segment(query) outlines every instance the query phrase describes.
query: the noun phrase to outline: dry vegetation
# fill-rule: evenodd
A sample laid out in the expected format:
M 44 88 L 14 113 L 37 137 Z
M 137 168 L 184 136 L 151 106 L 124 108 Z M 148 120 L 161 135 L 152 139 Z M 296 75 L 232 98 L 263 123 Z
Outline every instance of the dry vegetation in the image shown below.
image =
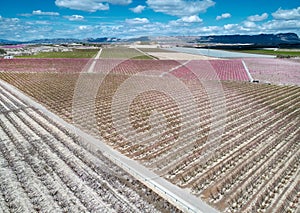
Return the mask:
M 169 97 L 165 94 L 157 91 L 149 91 L 141 94 L 134 99 L 130 106 L 129 118 L 134 130 L 141 133 L 142 137 L 134 138 L 135 133 L 126 126 L 115 128 L 112 119 L 111 111 L 113 98 L 119 86 L 132 75 L 129 70 L 126 76 L 116 72 L 106 76 L 97 93 L 95 103 L 98 132 L 90 132 L 94 134 L 100 134 L 108 144 L 126 155 L 138 161 L 180 187 L 189 189 L 194 194 L 202 198 L 212 205 L 223 211 L 230 212 L 299 212 L 300 151 L 300 88 L 296 86 L 261 85 L 237 82 L 222 82 L 226 99 L 227 115 L 225 130 L 220 140 L 219 146 L 208 156 L 202 158 L 210 144 L 206 144 L 212 120 L 210 113 L 209 101 L 205 90 L 197 80 L 182 80 L 188 87 L 194 96 L 198 107 L 197 112 L 190 108 L 190 97 L 181 95 L 181 91 L 175 91 L 181 99 L 184 109 L 180 110 L 178 105 Z M 68 121 L 72 122 L 72 103 L 76 82 L 80 75 L 87 83 L 98 77 L 103 77 L 101 73 L 86 74 L 66 73 L 9 73 L 1 72 L 0 78 L 17 87 Z M 176 88 L 176 83 L 167 77 L 149 76 L 142 76 L 135 84 L 145 84 L 149 78 L 155 79 L 157 85 Z M 87 131 L 90 131 L 89 120 L 85 115 L 90 107 L 83 97 L 78 103 L 81 110 L 80 126 Z M 179 117 L 183 114 L 189 118 L 188 123 L 183 123 Z M 125 107 L 120 104 L 119 109 L 120 116 L 127 116 L 122 114 Z M 162 126 L 161 121 L 164 117 L 166 121 L 166 126 Z M 179 133 L 184 133 L 184 138 L 179 138 Z M 201 118 L 194 118 L 198 112 Z M 129 89 L 127 95 L 132 95 Z M 126 100 L 126 94 L 122 99 Z
M 0 206 L 1 212 L 89 212 L 179 212 L 179 211 L 147 187 L 113 163 L 100 152 L 96 150 L 91 151 L 82 140 L 59 124 L 36 109 L 28 105 L 0 86 Z

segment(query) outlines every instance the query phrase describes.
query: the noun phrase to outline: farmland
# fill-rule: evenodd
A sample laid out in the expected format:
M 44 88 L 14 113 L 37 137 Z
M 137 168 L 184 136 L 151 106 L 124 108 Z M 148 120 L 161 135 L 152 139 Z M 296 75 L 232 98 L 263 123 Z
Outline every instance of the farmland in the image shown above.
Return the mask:
M 43 59 L 29 58 L 17 58 L 19 59 L 9 60 L 1 60 L 0 58 L 0 71 L 19 72 L 81 72 L 89 61 L 91 59 L 85 58 L 75 58 L 77 59 L 71 58 L 64 59 L 60 58 L 47 58 Z
M 97 150 L 90 148 L 83 139 L 73 133 L 37 109 L 24 102 L 0 85 L 0 173 L 1 187 L 0 194 L 0 206 L 1 212 L 94 212 L 180 212 L 176 208 L 119 167 Z
M 39 58 L 37 59 L 44 58 L 91 58 L 95 56 L 99 50 L 95 49 L 89 50 L 90 49 L 78 50 L 74 49 L 73 51 L 63 52 L 42 52 L 34 55 L 24 56 L 19 56 L 19 58 Z
M 15 72 L 13 68 L 0 61 L 0 78 L 18 88 L 70 123 L 74 119 L 73 108 L 80 109 L 76 113 L 76 125 L 95 136 L 100 136 L 105 139 L 106 143 L 123 154 L 139 162 L 172 183 L 188 190 L 211 205 L 224 212 L 271 212 L 299 211 L 300 143 L 300 90 L 299 86 L 285 86 L 247 83 L 249 79 L 240 60 L 185 61 L 161 60 L 122 60 L 126 56 L 132 58 L 141 53 L 133 49 L 126 53 L 116 53 L 111 47 L 106 53 L 104 48 L 100 58 L 116 58 L 97 60 L 92 74 L 76 69 L 63 72 L 64 68 L 57 68 L 61 72 L 52 72 L 36 71 L 40 68 L 30 71 L 31 67 Z M 206 84 L 198 80 L 214 80 L 219 79 L 224 93 L 225 103 L 218 97 L 212 100 L 205 88 Z M 92 102 L 87 101 L 85 94 L 79 94 L 78 99 L 74 104 L 74 93 L 78 82 L 82 83 L 80 87 L 89 91 L 97 80 L 103 79 Z M 180 105 L 166 93 L 152 89 L 135 96 L 135 90 L 148 86 L 155 81 L 155 88 L 172 88 L 180 101 Z M 211 101 L 221 106 L 225 105 L 227 114 L 223 119 L 224 126 L 220 126 L 222 122 L 216 122 L 211 112 Z M 96 130 L 92 128 L 93 124 L 88 116 L 92 104 L 95 108 Z M 191 91 L 190 96 L 178 89 L 178 82 L 173 77 L 177 78 Z M 256 70 L 254 59 L 249 59 L 248 64 L 252 73 Z M 129 124 L 122 123 L 128 112 Z M 115 116 L 121 120 L 118 127 L 115 122 Z M 130 83 L 124 90 L 118 90 L 122 85 L 126 85 Z M 197 108 L 192 107 L 191 100 L 195 101 Z M 212 144 L 218 144 L 208 153 Z M 223 128 L 222 136 L 216 133 Z M 135 97 L 128 106 L 128 101 Z M 217 108 L 217 113 L 223 109 Z M 158 71 L 148 73 L 149 70 Z M 210 124 L 217 124 L 214 128 Z M 209 142 L 210 135 L 214 135 Z M 181 117 L 187 118 L 184 122 Z
M 196 76 L 202 80 L 211 80 L 234 81 L 248 81 L 250 80 L 244 67 L 241 60 L 214 60 L 204 61 L 192 60 L 184 63 L 184 66 L 179 67 L 178 69 L 172 70 L 171 73 L 177 77 L 185 79 L 196 79 Z
M 239 52 L 255 54 L 261 54 L 272 55 L 283 56 L 298 57 L 300 56 L 300 52 L 299 50 L 287 49 L 279 49 L 275 50 L 267 49 L 254 49 L 250 50 L 242 50 L 237 52 Z
M 101 53 L 101 58 L 108 58 L 130 59 L 150 59 L 152 58 L 148 56 L 141 52 L 136 49 L 132 48 L 120 47 L 112 47 L 108 48 L 103 48 L 102 55 Z
M 238 81 L 250 81 L 243 66 L 241 60 L 181 60 L 177 61 L 173 60 L 136 60 L 131 58 L 129 59 L 116 58 L 112 59 L 101 59 L 97 60 L 83 59 L 25 59 L 1 60 L 0 67 L 0 71 L 9 72 L 21 72 L 25 73 L 30 72 L 47 72 L 54 73 L 52 72 L 67 73 L 81 73 L 88 72 L 90 65 L 96 61 L 94 71 L 96 73 L 104 73 L 108 72 L 123 75 L 130 75 L 149 70 L 157 70 L 162 72 L 171 73 L 177 77 L 182 78 L 195 78 L 194 74 L 196 73 L 202 79 L 210 80 L 214 79 Z
M 277 56 L 272 55 L 268 55 L 249 53 L 238 52 L 223 50 L 207 48 L 193 48 L 177 47 L 173 47 L 168 50 L 170 50 L 180 52 L 188 53 L 192 54 L 201 55 L 219 58 L 248 58 L 252 57 L 257 58 L 274 58 Z
M 300 63 L 297 63 L 297 61 L 290 60 L 284 59 L 274 59 L 260 58 L 252 59 L 248 58 L 244 60 L 250 72 L 253 77 L 254 78 L 263 82 L 264 82 L 287 85 L 300 85 Z
M 141 51 L 149 53 L 154 52 L 164 52 L 168 53 L 173 52 L 165 48 L 164 49 L 162 48 L 139 48 Z

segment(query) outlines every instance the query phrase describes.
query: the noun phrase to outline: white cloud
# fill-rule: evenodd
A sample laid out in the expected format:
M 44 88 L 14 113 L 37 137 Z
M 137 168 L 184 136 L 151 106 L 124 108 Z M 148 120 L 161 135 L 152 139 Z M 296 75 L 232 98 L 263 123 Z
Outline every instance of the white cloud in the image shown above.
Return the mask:
M 18 18 L 5 18 L 1 16 L 0 15 L 0 20 L 1 22 L 10 23 L 15 23 L 20 22 L 20 19 Z
M 202 35 L 213 34 L 217 34 L 221 32 L 222 32 L 222 28 L 218 26 L 205 26 L 207 27 L 203 27 L 198 30 L 198 33 Z
M 211 0 L 196 0 L 192 1 L 182 0 L 163 0 L 165 1 L 159 0 L 147 0 L 146 2 L 150 8 L 154 10 L 155 12 L 159 12 L 174 16 L 183 17 L 188 16 L 197 15 L 202 12 L 206 12 L 207 9 L 215 5 L 215 2 Z
M 109 10 L 109 4 L 120 5 L 127 5 L 131 3 L 133 1 L 131 0 L 83 0 L 56 0 L 55 3 L 57 6 L 61 7 L 65 7 L 70 9 L 86 11 L 91 12 L 95 12 L 99 10 Z
M 63 17 L 71 21 L 80 21 L 84 20 L 84 16 L 78 15 L 74 15 L 70 16 L 65 16 Z
M 86 26 L 82 25 L 84 26 L 79 26 L 78 29 L 80 30 L 84 30 L 88 29 L 88 26 Z
M 175 20 L 169 22 L 170 26 L 178 26 L 182 27 L 187 26 L 191 26 L 191 24 L 197 23 L 201 23 L 203 20 L 196 15 L 192 15 L 194 16 L 186 16 L 179 19 Z
M 141 13 L 145 8 L 145 6 L 139 5 L 138 6 L 134 8 L 131 8 L 129 9 L 135 13 Z
M 224 24 L 224 29 L 226 30 L 230 30 L 233 29 L 239 25 L 237 24 L 226 24 L 225 26 Z
M 35 21 L 34 24 L 43 25 L 48 25 L 51 23 L 47 21 Z
M 188 15 L 184 15 L 177 17 L 173 17 L 174 21 L 156 22 L 147 19 L 146 16 L 140 16 L 140 18 L 127 19 L 122 21 L 118 20 L 107 20 L 102 19 L 99 23 L 99 17 L 91 19 L 89 16 L 89 22 L 70 23 L 69 21 L 63 20 L 64 18 L 75 21 L 84 20 L 85 17 L 78 15 L 62 16 L 62 19 L 47 19 L 47 21 L 30 13 L 34 19 L 20 18 L 21 19 L 13 18 L 0 17 L 0 38 L 14 40 L 26 40 L 42 38 L 62 38 L 66 37 L 79 38 L 96 38 L 100 36 L 107 37 L 115 37 L 122 38 L 135 37 L 147 35 L 152 36 L 192 36 L 209 35 L 232 34 L 248 34 L 271 33 L 275 33 L 294 32 L 300 35 L 300 22 L 296 20 L 280 19 L 266 20 L 258 23 L 258 17 L 263 18 L 263 14 L 254 15 L 253 18 L 246 17 L 243 22 L 232 22 L 223 26 L 217 26 L 203 25 L 201 15 L 197 14 Z M 173 0 L 173 3 L 184 2 L 181 0 Z M 126 10 L 131 6 L 123 8 Z
M 18 14 L 19 16 L 28 17 L 32 16 L 34 14 L 30 13 L 25 13 L 23 14 Z
M 59 13 L 57 12 L 44 12 L 40 10 L 36 10 L 31 13 L 34 15 L 40 15 L 55 16 L 59 16 Z
M 125 22 L 129 24 L 145 24 L 149 23 L 149 20 L 146 18 L 135 18 L 131 19 L 126 19 Z
M 256 15 L 250 16 L 246 19 L 249 21 L 253 22 L 257 22 L 262 21 L 268 18 L 268 14 L 266 13 L 261 14 L 263 15 Z
M 296 20 L 274 20 L 267 22 L 262 25 L 263 29 L 264 29 L 268 31 L 283 32 L 283 31 L 288 32 L 295 32 L 299 34 L 300 32 L 299 33 L 300 26 L 300 22 Z
M 244 21 L 243 23 L 246 28 L 254 28 L 258 26 L 254 23 L 256 22 L 248 21 Z
M 229 13 L 225 13 L 221 15 L 216 17 L 216 20 L 226 19 L 231 17 L 231 14 Z
M 106 2 L 110 4 L 119 5 L 127 5 L 132 3 L 132 0 L 96 0 L 94 1 L 102 2 Z
M 300 7 L 297 8 L 289 10 L 284 10 L 280 8 L 276 11 L 277 12 L 272 13 L 272 15 L 275 19 L 292 20 L 300 20 Z
M 100 3 L 90 0 L 85 1 L 67 0 L 56 0 L 55 3 L 57 6 L 61 7 L 65 7 L 70 9 L 86 11 L 91 12 L 95 12 L 99 10 L 109 10 L 109 5 L 107 4 Z
M 183 17 L 180 19 L 184 22 L 191 23 L 198 23 L 204 21 L 196 15 L 194 15 L 192 16 Z

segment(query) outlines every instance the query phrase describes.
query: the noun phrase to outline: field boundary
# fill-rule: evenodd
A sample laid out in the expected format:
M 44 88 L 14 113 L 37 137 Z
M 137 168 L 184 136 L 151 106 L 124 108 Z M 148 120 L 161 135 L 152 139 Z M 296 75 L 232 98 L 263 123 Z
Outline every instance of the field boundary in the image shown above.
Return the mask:
M 252 77 L 250 72 L 247 66 L 246 67 L 246 62 L 245 64 L 244 60 L 241 60 L 242 63 L 249 78 L 250 82 L 253 82 L 254 81 L 253 77 Z
M 69 130 L 73 132 L 77 135 L 87 144 L 91 147 L 95 147 L 101 151 L 104 156 L 108 157 L 111 161 L 115 163 L 138 180 L 175 206 L 181 210 L 185 212 L 201 212 L 205 213 L 207 212 L 214 213 L 219 211 L 210 206 L 200 199 L 191 194 L 187 191 L 176 186 L 172 184 L 148 169 L 137 162 L 125 156 L 113 149 L 107 145 L 101 140 L 97 139 L 62 119 L 28 96 L 15 87 L 0 79 L 0 85 L 19 98 L 29 105 L 39 110 L 46 115 L 65 126 Z
M 134 48 L 134 49 L 147 56 L 155 60 L 159 60 L 158 59 L 147 53 L 137 48 Z
M 88 69 L 87 73 L 88 72 L 89 73 L 93 73 L 94 71 L 95 66 L 98 59 L 100 59 L 101 53 L 102 53 L 102 49 L 101 47 L 99 51 L 96 55 L 94 59 L 93 57 L 93 62 L 92 63 Z
M 193 60 L 188 60 L 183 63 L 177 66 L 172 68 L 165 72 L 160 75 L 160 77 L 162 77 L 169 73 L 170 73 L 175 70 L 185 66 L 186 65 L 191 61 Z

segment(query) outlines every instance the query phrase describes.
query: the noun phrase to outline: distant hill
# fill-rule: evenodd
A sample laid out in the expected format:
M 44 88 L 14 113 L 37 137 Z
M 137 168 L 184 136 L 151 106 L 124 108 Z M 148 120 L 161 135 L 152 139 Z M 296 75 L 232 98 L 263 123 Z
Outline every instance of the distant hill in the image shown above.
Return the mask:
M 128 39 L 123 41 L 131 42 L 142 41 L 155 41 L 165 43 L 163 42 L 170 43 L 198 43 L 221 44 L 249 44 L 261 46 L 275 46 L 281 44 L 286 44 L 284 45 L 293 44 L 300 44 L 300 40 L 297 34 L 293 33 L 281 33 L 279 34 L 270 34 L 248 35 L 221 35 L 199 36 L 177 36 L 145 37 L 147 36 Z
M 293 33 L 282 33 L 278 34 L 270 34 L 248 35 L 221 35 L 199 36 L 173 36 L 151 37 L 145 36 L 141 37 L 126 39 L 122 39 L 114 37 L 87 38 L 85 39 L 63 38 L 33 40 L 24 42 L 16 41 L 12 41 L 0 39 L 0 44 L 18 44 L 22 43 L 24 44 L 28 43 L 35 44 L 55 44 L 78 43 L 102 43 L 125 42 L 137 42 L 135 41 L 147 42 L 152 41 L 178 43 L 178 42 L 193 43 L 228 44 L 250 44 L 264 46 L 269 46 L 281 44 L 300 44 L 300 40 L 297 34 Z
M 73 43 L 80 43 L 81 41 L 80 39 L 66 38 L 57 38 L 53 39 L 44 39 L 32 40 L 25 43 L 40 44 L 56 44 Z
M 23 42 L 19 41 L 12 41 L 0 39 L 0 44 L 4 45 L 5 44 L 46 44 L 61 44 L 80 43 L 105 43 L 116 42 L 121 41 L 121 39 L 113 37 L 114 38 L 103 37 L 105 38 L 91 38 L 83 39 L 65 38 L 46 39 L 41 39 L 26 41 Z
M 117 42 L 121 41 L 121 39 L 114 37 L 110 38 L 108 37 L 105 37 L 101 38 L 92 38 L 84 39 L 83 41 L 94 43 L 104 43 Z
M 152 40 L 147 36 L 143 36 L 141 37 L 136 38 L 124 39 L 124 41 L 129 42 L 138 42 L 136 41 L 144 42 L 148 42 Z
M 298 35 L 294 33 L 281 33 L 279 34 L 270 34 L 248 35 L 220 35 L 214 36 L 216 35 L 208 36 L 200 36 L 197 40 L 196 38 L 195 42 L 204 43 L 214 43 L 233 44 L 239 43 L 242 44 L 247 44 L 268 45 L 275 45 L 279 44 L 296 43 L 300 43 L 300 41 Z
M 18 44 L 23 42 L 13 41 L 1 39 L 0 40 L 0 44 Z

